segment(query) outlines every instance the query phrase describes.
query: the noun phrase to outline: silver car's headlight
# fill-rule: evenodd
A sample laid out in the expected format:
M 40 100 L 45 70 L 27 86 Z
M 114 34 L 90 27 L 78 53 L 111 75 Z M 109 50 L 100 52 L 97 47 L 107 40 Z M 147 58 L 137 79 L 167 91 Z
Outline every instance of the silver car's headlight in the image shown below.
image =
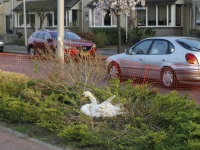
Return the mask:
M 0 44 L 3 45 L 4 45 L 4 43 L 0 41 Z

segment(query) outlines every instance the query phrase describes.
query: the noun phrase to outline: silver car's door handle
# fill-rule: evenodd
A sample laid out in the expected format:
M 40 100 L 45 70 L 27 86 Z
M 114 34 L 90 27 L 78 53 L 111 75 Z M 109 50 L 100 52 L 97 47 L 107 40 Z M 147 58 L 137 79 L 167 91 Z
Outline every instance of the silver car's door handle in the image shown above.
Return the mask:
M 165 59 L 162 59 L 162 61 L 165 61 Z
M 143 61 L 143 59 L 140 59 L 140 61 Z

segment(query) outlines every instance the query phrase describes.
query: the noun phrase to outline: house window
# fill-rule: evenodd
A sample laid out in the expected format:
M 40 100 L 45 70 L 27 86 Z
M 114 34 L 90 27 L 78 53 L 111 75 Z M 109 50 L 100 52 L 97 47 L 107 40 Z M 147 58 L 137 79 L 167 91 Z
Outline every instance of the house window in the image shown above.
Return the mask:
M 33 27 L 35 27 L 35 14 L 28 14 L 28 26 Z
M 171 7 L 172 6 L 168 5 L 168 25 L 171 25 Z
M 102 14 L 100 14 L 97 16 L 94 15 L 94 9 L 92 12 L 93 15 L 91 16 L 93 16 L 92 21 L 92 26 L 99 26 L 97 27 L 106 26 L 115 26 L 116 28 L 117 24 L 117 20 L 116 16 L 112 16 L 111 17 L 110 12 L 108 9 L 106 16 L 105 14 L 104 18 Z
M 146 24 L 146 11 L 144 10 L 138 10 L 137 13 L 137 20 L 138 26 L 145 26 Z
M 156 5 L 152 6 L 146 6 L 146 10 L 137 10 L 137 22 L 138 26 L 181 26 L 182 24 L 182 9 L 181 5 Z
M 166 25 L 167 24 L 166 19 L 167 21 L 167 9 L 166 5 L 159 5 L 158 8 L 158 25 Z
M 28 27 L 35 26 L 35 14 L 34 13 L 30 13 L 26 15 L 26 24 Z M 16 16 L 16 27 L 20 27 L 24 26 L 24 18 L 23 14 L 19 13 L 17 13 Z
M 66 11 L 64 14 L 64 26 L 66 26 Z
M 18 19 L 19 21 L 17 26 L 23 26 L 24 22 L 23 18 L 24 20 L 23 15 L 20 14 L 18 17 L 20 18 Z
M 182 22 L 181 21 L 182 16 L 181 18 L 181 5 L 176 5 L 176 26 L 181 26 Z
M 78 11 L 76 10 L 72 10 L 72 26 L 78 26 Z
M 64 26 L 70 26 L 70 20 L 75 23 L 74 25 L 78 26 L 77 25 L 78 21 L 78 17 L 76 15 L 78 14 L 76 13 L 78 11 L 76 10 L 77 11 L 73 13 L 75 14 L 72 14 L 73 11 L 66 11 L 64 15 Z M 58 21 L 57 16 L 57 12 L 50 12 L 47 16 L 47 26 L 57 26 Z M 70 14 L 72 15 L 70 19 Z M 73 18 L 73 21 L 72 20 Z
M 55 12 L 54 15 L 54 26 L 57 26 L 57 12 Z M 64 19 L 64 18 L 63 17 L 63 19 Z
M 51 12 L 47 14 L 47 26 L 57 26 L 57 13 L 55 12 Z
M 155 16 L 156 12 L 156 6 L 148 6 L 148 25 L 151 26 L 155 26 L 156 24 L 156 14 Z
M 47 26 L 53 26 L 53 18 L 52 14 L 47 14 Z
M 110 12 L 108 9 L 107 13 L 104 18 L 104 25 L 107 26 L 111 26 L 111 18 L 110 14 L 109 16 Z
M 69 26 L 69 11 L 67 11 L 67 26 Z

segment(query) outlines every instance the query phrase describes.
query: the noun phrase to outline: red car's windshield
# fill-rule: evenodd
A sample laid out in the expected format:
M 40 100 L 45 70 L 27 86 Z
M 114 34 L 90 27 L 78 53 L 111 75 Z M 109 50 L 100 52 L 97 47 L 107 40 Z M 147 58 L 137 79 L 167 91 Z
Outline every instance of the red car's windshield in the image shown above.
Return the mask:
M 80 37 L 74 33 L 70 32 L 65 32 L 64 35 L 64 39 L 66 40 L 70 40 L 68 41 L 73 40 L 79 40 L 82 38 Z M 57 39 L 57 32 L 52 32 L 50 33 L 54 39 Z

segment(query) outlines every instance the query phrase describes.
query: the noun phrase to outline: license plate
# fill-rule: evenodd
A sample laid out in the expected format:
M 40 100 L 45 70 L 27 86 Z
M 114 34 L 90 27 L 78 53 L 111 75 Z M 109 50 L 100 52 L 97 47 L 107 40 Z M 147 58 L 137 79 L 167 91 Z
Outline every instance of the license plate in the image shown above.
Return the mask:
M 81 52 L 80 55 L 83 56 L 89 56 L 91 54 L 88 52 Z

